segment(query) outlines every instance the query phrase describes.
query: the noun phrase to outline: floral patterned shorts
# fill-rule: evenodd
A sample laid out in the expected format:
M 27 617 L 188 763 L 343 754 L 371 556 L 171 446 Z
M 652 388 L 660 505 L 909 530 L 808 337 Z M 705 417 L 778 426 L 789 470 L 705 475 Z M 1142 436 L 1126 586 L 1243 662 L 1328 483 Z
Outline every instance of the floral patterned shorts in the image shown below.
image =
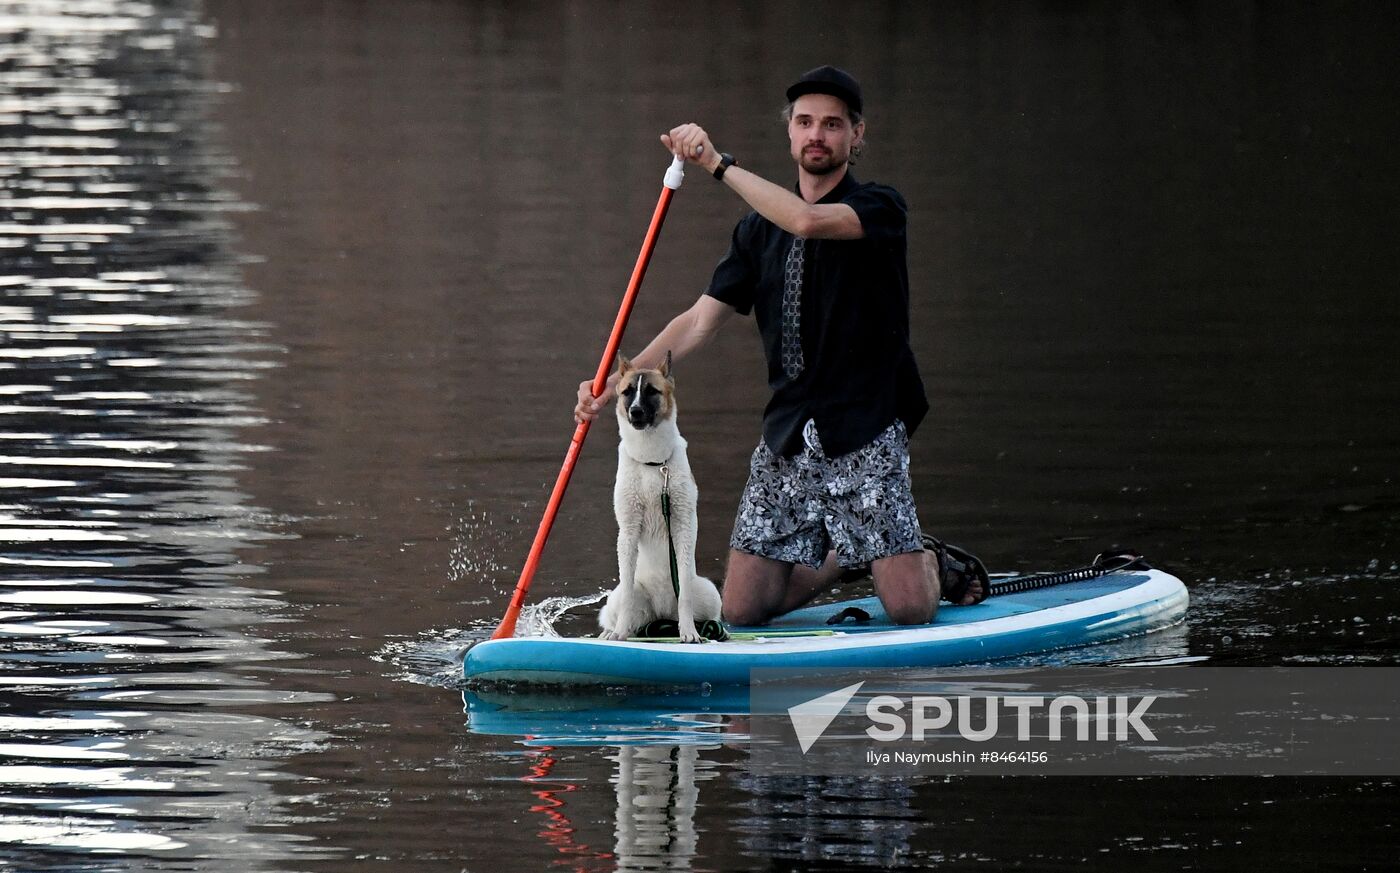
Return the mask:
M 824 562 L 827 552 L 834 547 L 840 566 L 850 567 L 888 556 L 919 551 L 923 548 L 909 477 L 908 435 L 903 421 L 897 421 L 863 448 L 834 459 L 824 455 L 813 420 L 807 422 L 803 430 L 804 448 L 796 455 L 787 459 L 775 456 L 761 439 L 752 456 L 748 483 L 742 496 L 730 547 L 752 555 L 817 568 Z

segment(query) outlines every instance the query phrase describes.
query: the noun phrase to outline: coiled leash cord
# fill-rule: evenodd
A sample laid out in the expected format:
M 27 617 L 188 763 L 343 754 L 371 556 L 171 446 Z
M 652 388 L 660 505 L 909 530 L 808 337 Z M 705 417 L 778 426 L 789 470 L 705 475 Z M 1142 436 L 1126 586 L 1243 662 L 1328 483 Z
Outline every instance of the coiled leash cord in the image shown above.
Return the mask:
M 1092 564 L 1085 567 L 991 581 L 989 596 L 1006 595 L 1045 588 L 1067 583 L 1094 579 L 1116 572 L 1132 570 L 1147 570 L 1152 569 L 1146 559 L 1132 551 L 1103 552 L 1095 558 Z
M 1089 566 L 1069 570 L 1050 572 L 991 581 L 988 586 L 987 597 L 1014 594 L 1074 582 L 1093 580 L 1115 572 L 1152 569 L 1147 560 L 1135 552 L 1129 550 L 1100 553 Z M 839 625 L 850 619 L 858 623 L 870 621 L 872 617 L 868 612 L 858 607 L 847 607 L 829 618 L 826 623 L 830 625 Z

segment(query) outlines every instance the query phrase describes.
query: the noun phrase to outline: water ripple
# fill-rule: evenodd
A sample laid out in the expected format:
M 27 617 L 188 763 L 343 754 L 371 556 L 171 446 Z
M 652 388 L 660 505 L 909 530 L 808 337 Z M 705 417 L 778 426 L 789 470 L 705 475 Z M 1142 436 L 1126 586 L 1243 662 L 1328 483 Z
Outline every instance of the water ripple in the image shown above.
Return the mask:
M 221 88 L 203 77 L 203 47 L 212 33 L 195 2 L 29 0 L 0 6 L 0 307 L 0 853 L 88 870 L 77 858 L 130 855 L 145 870 L 174 859 L 181 868 L 244 870 L 261 860 L 317 857 L 284 825 L 292 820 L 272 786 L 292 780 L 277 759 L 317 748 L 326 736 L 265 712 L 322 700 L 264 666 L 294 659 L 252 632 L 286 610 L 276 593 L 249 587 L 238 553 L 283 534 L 276 519 L 249 503 L 236 478 L 246 454 L 271 450 L 241 435 L 264 421 L 250 388 L 281 356 L 264 325 L 234 315 L 254 297 L 242 282 L 227 215 L 246 206 L 218 186 L 231 164 L 211 134 L 207 108 Z

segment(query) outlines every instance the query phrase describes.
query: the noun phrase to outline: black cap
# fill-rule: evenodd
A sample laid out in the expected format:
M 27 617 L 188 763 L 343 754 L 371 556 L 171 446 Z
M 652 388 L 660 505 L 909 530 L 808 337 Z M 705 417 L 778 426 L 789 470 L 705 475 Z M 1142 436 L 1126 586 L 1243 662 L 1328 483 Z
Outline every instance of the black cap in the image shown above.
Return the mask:
M 852 112 L 859 114 L 863 111 L 860 85 L 856 79 L 845 71 L 830 65 L 824 65 L 804 73 L 799 80 L 787 89 L 786 96 L 790 102 L 804 95 L 815 93 L 831 95 L 843 100 Z

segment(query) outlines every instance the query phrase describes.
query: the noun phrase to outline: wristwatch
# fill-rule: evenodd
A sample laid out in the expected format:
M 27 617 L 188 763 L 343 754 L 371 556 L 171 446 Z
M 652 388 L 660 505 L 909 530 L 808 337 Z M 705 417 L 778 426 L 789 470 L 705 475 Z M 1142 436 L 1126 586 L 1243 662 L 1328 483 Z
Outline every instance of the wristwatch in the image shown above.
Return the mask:
M 731 154 L 725 153 L 720 153 L 720 162 L 714 170 L 713 173 L 714 178 L 718 180 L 722 179 L 725 172 L 729 166 L 738 164 L 736 160 Z

